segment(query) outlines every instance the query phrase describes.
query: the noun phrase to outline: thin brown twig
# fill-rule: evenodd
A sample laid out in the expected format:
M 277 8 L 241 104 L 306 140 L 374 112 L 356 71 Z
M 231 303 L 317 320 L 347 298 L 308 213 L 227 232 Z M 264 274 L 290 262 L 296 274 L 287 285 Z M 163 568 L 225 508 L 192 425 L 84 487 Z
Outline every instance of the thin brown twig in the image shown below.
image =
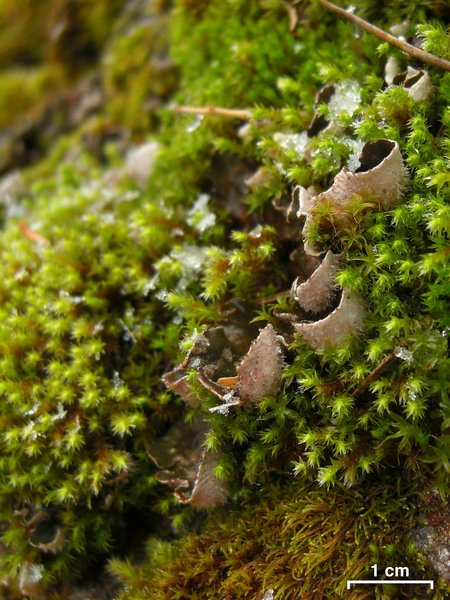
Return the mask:
M 247 109 L 232 109 L 224 108 L 213 106 L 199 107 L 187 106 L 177 106 L 173 109 L 178 113 L 184 113 L 202 115 L 213 115 L 222 116 L 244 120 L 249 120 L 251 117 L 251 111 Z
M 289 30 L 291 33 L 294 32 L 298 24 L 299 18 L 297 11 L 295 6 L 286 0 L 281 0 L 281 2 L 288 14 L 289 20 Z
M 450 71 L 450 62 L 442 58 L 436 56 L 414 46 L 390 34 L 346 10 L 326 0 L 320 0 L 321 4 L 330 10 L 351 21 L 383 41 L 387 42 L 395 46 L 401 50 L 428 64 Z
M 353 390 L 352 396 L 355 398 L 362 394 L 373 381 L 377 380 L 379 376 L 398 356 L 393 352 L 392 352 L 384 358 L 380 364 L 365 377 L 354 391 Z

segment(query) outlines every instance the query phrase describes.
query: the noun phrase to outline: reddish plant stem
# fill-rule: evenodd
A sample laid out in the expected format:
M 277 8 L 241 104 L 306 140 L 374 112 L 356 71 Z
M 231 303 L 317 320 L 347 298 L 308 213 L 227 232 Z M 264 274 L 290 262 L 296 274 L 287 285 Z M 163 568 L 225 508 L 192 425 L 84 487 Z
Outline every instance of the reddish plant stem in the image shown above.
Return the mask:
M 352 397 L 356 398 L 364 392 L 373 381 L 376 381 L 381 374 L 398 356 L 392 352 L 382 360 L 380 364 L 363 379 L 359 383 L 358 387 L 352 392 Z M 330 383 L 321 386 L 323 392 L 327 395 L 331 395 L 337 392 L 345 389 L 345 384 L 352 383 L 355 381 L 338 379 Z
M 392 351 L 388 356 L 384 358 L 380 364 L 370 373 L 365 377 L 354 391 L 353 390 L 352 397 L 356 398 L 363 393 L 372 382 L 378 379 L 381 374 L 397 357 Z
M 50 244 L 50 241 L 33 230 L 23 221 L 19 221 L 19 227 L 24 235 L 31 240 L 46 245 Z

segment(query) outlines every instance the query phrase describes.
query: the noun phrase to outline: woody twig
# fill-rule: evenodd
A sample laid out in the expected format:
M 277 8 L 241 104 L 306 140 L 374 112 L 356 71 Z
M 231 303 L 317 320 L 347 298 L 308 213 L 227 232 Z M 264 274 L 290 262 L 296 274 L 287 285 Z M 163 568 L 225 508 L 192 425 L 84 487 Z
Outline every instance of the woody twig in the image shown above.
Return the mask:
M 231 109 L 218 107 L 210 105 L 205 107 L 181 106 L 177 106 L 173 109 L 178 113 L 183 113 L 201 115 L 208 115 L 221 116 L 243 120 L 249 120 L 251 117 L 251 111 L 247 109 Z

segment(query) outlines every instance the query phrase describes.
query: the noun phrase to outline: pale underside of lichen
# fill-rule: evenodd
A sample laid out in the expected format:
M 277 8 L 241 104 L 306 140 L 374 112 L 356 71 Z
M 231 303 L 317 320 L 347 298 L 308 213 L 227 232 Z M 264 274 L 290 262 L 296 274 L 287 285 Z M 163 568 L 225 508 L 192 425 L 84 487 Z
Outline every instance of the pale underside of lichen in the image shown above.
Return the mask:
M 405 71 L 402 71 L 396 57 L 390 56 L 386 62 L 385 73 L 385 80 L 388 85 L 401 85 L 407 90 L 408 94 L 415 102 L 422 103 L 430 101 L 434 93 L 434 89 L 428 72 L 422 69 L 417 69 L 409 65 Z
M 343 290 L 340 302 L 337 308 L 332 311 L 328 316 L 321 320 L 313 322 L 304 322 L 293 325 L 299 334 L 317 351 L 322 351 L 334 347 L 340 346 L 345 342 L 348 337 L 356 335 L 361 331 L 362 327 L 365 310 L 363 301 L 356 295 L 346 290 Z

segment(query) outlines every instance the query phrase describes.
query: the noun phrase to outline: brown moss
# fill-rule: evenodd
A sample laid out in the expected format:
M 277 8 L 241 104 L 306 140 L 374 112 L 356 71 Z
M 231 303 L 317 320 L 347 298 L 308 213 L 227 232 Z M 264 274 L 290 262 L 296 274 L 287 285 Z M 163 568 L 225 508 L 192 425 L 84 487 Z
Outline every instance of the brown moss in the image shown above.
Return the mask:
M 276 599 L 333 599 L 360 600 L 372 598 L 389 598 L 426 597 L 445 598 L 445 583 L 433 597 L 422 587 L 408 586 L 378 589 L 375 595 L 373 586 L 361 586 L 346 590 L 347 579 L 366 579 L 371 577 L 370 565 L 377 563 L 380 567 L 393 564 L 409 566 L 411 575 L 421 579 L 434 578 L 423 566 L 421 557 L 409 542 L 409 532 L 417 516 L 414 495 L 399 492 L 393 485 L 367 485 L 358 492 L 339 489 L 324 491 L 316 486 L 296 483 L 289 489 L 268 489 L 256 504 L 250 503 L 241 515 L 230 509 L 226 515 L 220 511 L 210 518 L 204 534 L 187 536 L 177 547 L 178 555 L 170 557 L 166 548 L 152 553 L 150 560 L 125 577 L 127 589 L 119 598 L 161 599 L 165 598 L 202 599 L 262 599 L 271 588 Z M 148 592 L 138 595 L 133 583 L 146 580 Z M 124 578 L 124 570 L 118 561 L 111 565 L 114 573 Z

